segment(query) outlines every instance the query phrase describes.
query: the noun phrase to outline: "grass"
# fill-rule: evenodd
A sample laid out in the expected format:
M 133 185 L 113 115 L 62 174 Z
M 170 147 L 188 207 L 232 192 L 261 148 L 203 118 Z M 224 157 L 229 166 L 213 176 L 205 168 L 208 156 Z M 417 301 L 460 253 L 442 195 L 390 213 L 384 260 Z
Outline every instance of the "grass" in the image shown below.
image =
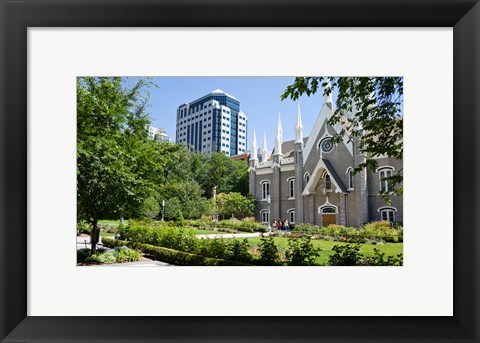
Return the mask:
M 113 233 L 109 233 L 102 231 L 100 231 L 100 237 L 111 237 L 113 238 L 115 234 Z
M 120 224 L 120 220 L 99 220 L 99 222 L 98 223 L 103 225 L 112 227 L 117 228 Z M 126 225 L 128 224 L 128 220 L 124 220 L 124 224 Z
M 403 243 L 388 243 L 384 245 L 378 245 L 362 244 L 359 252 L 365 256 L 374 256 L 374 248 L 378 249 L 381 253 L 385 253 L 386 256 L 395 256 L 399 254 L 403 253 Z M 346 243 L 337 242 L 333 241 L 319 240 L 312 240 L 314 247 L 318 247 L 321 249 L 320 256 L 316 259 L 315 265 L 328 265 L 329 256 L 333 255 L 334 251 L 332 250 L 333 246 L 338 245 L 346 245 Z M 274 241 L 278 249 L 284 250 L 288 248 L 288 239 L 283 237 L 275 237 Z M 251 246 L 256 246 L 260 245 L 261 239 L 256 237 L 254 238 L 248 238 L 248 242 L 249 242 Z

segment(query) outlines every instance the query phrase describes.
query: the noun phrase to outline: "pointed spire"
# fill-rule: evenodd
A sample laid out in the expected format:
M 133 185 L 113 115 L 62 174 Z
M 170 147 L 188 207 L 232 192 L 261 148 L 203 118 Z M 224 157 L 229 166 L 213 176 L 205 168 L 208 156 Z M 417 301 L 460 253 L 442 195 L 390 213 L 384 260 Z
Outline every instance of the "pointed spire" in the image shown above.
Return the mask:
M 298 102 L 297 117 L 297 123 L 295 131 L 295 137 L 296 135 L 295 143 L 303 143 L 303 126 L 301 116 L 300 105 Z
M 325 93 L 323 101 L 325 105 L 329 106 L 332 111 L 333 109 L 333 102 L 332 93 L 332 89 L 330 81 L 329 80 L 327 84 L 324 88 L 324 93 L 326 89 L 328 89 L 330 90 L 330 94 L 326 95 Z
M 250 159 L 251 161 L 255 161 L 258 160 L 257 152 L 258 150 L 257 142 L 256 137 L 256 133 L 254 128 L 253 133 L 253 137 L 251 145 L 251 152 Z
M 261 154 L 262 162 L 267 161 L 268 155 L 267 145 L 266 130 L 264 130 L 264 137 L 262 150 Z
M 282 152 L 282 148 L 283 136 L 281 120 L 280 114 L 279 112 L 278 120 L 276 137 L 275 138 L 275 155 L 283 155 Z
M 277 134 L 279 131 L 280 142 L 283 142 L 283 134 L 281 118 L 280 113 L 279 111 L 278 117 L 278 121 Z

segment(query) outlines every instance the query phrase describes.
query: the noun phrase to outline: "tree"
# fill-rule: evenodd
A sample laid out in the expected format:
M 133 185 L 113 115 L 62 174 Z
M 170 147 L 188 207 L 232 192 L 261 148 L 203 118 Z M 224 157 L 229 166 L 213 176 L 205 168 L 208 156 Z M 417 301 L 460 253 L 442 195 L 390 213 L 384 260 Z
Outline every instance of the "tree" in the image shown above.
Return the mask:
M 183 213 L 181 211 L 181 201 L 176 197 L 172 197 L 166 200 L 165 201 L 165 218 L 169 220 L 173 220 L 178 219 L 179 215 L 179 214 Z M 183 214 L 182 217 L 183 219 Z
M 156 198 L 152 196 L 151 196 L 144 200 L 143 205 L 140 211 L 142 216 L 148 218 L 152 219 L 156 217 L 159 214 L 160 210 L 160 206 Z
M 241 219 L 247 216 L 252 216 L 254 212 L 255 202 L 253 195 L 243 196 L 239 193 L 235 192 L 229 193 L 221 193 L 217 195 L 216 199 L 217 210 L 219 215 L 222 215 L 222 218 L 233 216 L 239 219 Z
M 160 187 L 159 192 L 159 199 L 166 201 L 165 212 L 166 219 L 174 219 L 177 215 L 179 210 L 181 212 L 183 217 L 187 219 L 195 219 L 200 217 L 205 214 L 210 214 L 210 203 L 207 199 L 202 197 L 203 192 L 200 186 L 194 181 L 184 181 L 172 180 Z
M 77 78 L 77 207 L 79 219 L 84 219 L 92 225 L 91 244 L 94 253 L 99 237 L 98 220 L 102 218 L 119 218 L 125 216 L 139 216 L 145 199 L 154 196 L 164 160 L 161 153 L 161 147 L 148 139 L 145 126 L 148 122 L 148 116 L 145 112 L 148 96 L 148 87 L 152 84 L 143 78 L 130 85 L 122 78 L 93 77 Z
M 213 153 L 209 156 L 204 156 L 203 168 L 198 172 L 197 179 L 204 190 L 206 196 L 213 196 L 213 190 L 216 186 L 217 193 L 228 192 L 238 192 L 244 195 L 248 194 L 248 165 L 242 161 L 235 160 L 221 153 Z
M 330 95 L 335 88 L 338 93 L 334 115 L 327 121 L 331 125 L 341 124 L 342 129 L 333 137 L 333 141 L 340 142 L 346 134 L 351 142 L 356 137 L 360 138 L 358 149 L 366 153 L 367 157 L 366 161 L 355 168 L 354 173 L 366 168 L 375 170 L 377 166 L 376 157 L 387 156 L 403 160 L 403 77 L 296 77 L 294 83 L 288 86 L 281 96 L 282 100 L 289 98 L 296 100 L 303 94 L 309 96 L 316 93 L 321 85 L 324 90 L 324 95 Z M 403 194 L 403 182 L 402 170 L 398 170 L 396 174 L 384 179 L 390 183 L 389 192 L 381 192 L 380 196 L 390 203 L 390 196 Z

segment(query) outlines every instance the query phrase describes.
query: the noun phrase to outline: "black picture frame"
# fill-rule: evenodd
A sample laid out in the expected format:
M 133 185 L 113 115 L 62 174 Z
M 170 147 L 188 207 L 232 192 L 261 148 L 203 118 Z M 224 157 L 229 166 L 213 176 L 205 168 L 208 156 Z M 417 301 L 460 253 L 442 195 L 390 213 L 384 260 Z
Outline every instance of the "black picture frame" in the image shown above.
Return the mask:
M 480 279 L 479 250 L 479 182 L 480 6 L 478 1 L 411 0 L 276 0 L 217 0 L 137 1 L 133 0 L 103 1 L 0 0 L 1 22 L 0 119 L 0 259 L 1 266 L 0 289 L 0 341 L 5 342 L 141 342 L 145 341 L 172 342 L 316 342 L 338 341 L 353 342 L 381 341 L 387 342 L 479 342 L 479 287 Z M 450 317 L 33 317 L 27 316 L 27 225 L 28 221 L 27 156 L 27 27 L 153 27 L 157 26 L 188 27 L 204 26 L 299 27 L 325 26 L 330 27 L 453 27 L 454 38 L 454 194 L 454 315 Z

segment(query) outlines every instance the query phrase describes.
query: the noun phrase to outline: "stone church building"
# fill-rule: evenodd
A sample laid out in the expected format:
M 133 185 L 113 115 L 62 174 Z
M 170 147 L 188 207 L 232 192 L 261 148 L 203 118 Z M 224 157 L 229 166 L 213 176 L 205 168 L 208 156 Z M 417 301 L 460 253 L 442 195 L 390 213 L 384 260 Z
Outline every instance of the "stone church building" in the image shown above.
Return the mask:
M 403 222 L 403 196 L 396 196 L 391 199 L 391 204 L 385 203 L 378 195 L 379 191 L 388 190 L 388 182 L 382 180 L 402 169 L 403 161 L 387 157 L 377 158 L 378 165 L 377 170 L 363 170 L 355 174 L 351 173 L 355 167 L 366 160 L 367 156 L 356 148 L 356 142 L 349 142 L 346 135 L 341 143 L 333 143 L 332 138 L 340 129 L 327 124 L 328 119 L 333 115 L 333 102 L 331 96 L 324 96 L 324 103 L 309 137 L 304 138 L 302 120 L 299 105 L 295 130 L 295 140 L 282 142 L 282 125 L 279 115 L 274 150 L 268 158 L 265 134 L 261 156 L 251 153 L 249 163 L 249 190 L 255 197 L 256 201 L 255 217 L 257 221 L 271 224 L 274 219 L 278 218 L 282 220 L 288 219 L 290 223 L 309 223 L 313 225 L 326 226 L 330 224 L 337 224 L 355 227 L 360 227 L 365 223 L 372 221 L 385 220 L 393 222 Z M 252 153 L 258 151 L 256 136 L 254 131 L 251 149 Z

